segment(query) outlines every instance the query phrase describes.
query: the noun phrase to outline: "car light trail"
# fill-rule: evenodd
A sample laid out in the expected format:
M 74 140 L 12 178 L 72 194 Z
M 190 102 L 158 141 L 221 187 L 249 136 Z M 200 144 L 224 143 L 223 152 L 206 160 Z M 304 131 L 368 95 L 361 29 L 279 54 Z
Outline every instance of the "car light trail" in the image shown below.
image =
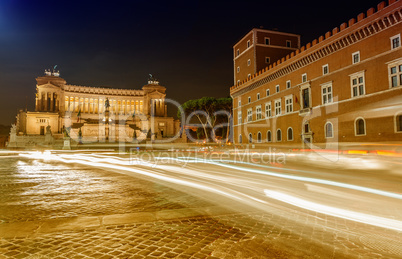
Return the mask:
M 177 166 L 161 165 L 139 160 L 135 160 L 142 166 L 151 168 L 149 170 L 139 167 L 132 167 L 132 163 L 126 159 L 118 157 L 86 154 L 53 154 L 50 152 L 32 152 L 30 153 L 23 153 L 19 156 L 34 159 L 40 159 L 52 161 L 57 161 L 65 163 L 75 163 L 98 168 L 104 168 L 129 172 L 154 178 L 160 180 L 209 192 L 224 196 L 243 203 L 255 206 L 262 210 L 271 211 L 274 205 L 264 198 L 268 197 L 297 207 L 329 215 L 393 230 L 402 231 L 402 222 L 400 221 L 339 208 L 323 205 L 285 194 L 275 191 L 268 190 L 270 182 L 262 182 L 257 178 L 253 178 L 250 174 L 250 179 L 236 178 L 235 173 L 226 176 L 214 171 L 202 172 L 202 169 L 193 169 L 181 168 Z M 337 186 L 367 192 L 394 198 L 399 197 L 398 194 L 390 193 L 369 188 L 318 179 L 299 176 L 285 175 L 277 173 L 224 164 L 211 160 L 204 160 L 204 163 L 240 171 L 273 176 L 284 179 L 324 184 L 332 186 Z M 196 163 L 196 160 L 190 160 L 190 163 Z M 169 175 L 169 171 L 174 173 Z M 179 162 L 182 158 L 176 160 Z
M 375 189 L 361 186 L 326 180 L 321 179 L 290 175 L 280 173 L 276 173 L 271 171 L 266 171 L 238 166 L 228 164 L 209 159 L 203 159 L 188 157 L 171 158 L 161 157 L 156 159 L 176 161 L 184 163 L 204 163 L 246 172 L 254 173 L 287 179 L 321 184 L 333 186 L 355 190 L 374 194 L 392 198 L 401 199 L 402 201 L 402 194 L 394 193 Z M 134 164 L 133 161 L 128 161 L 123 158 L 98 155 L 91 155 L 76 154 L 72 155 L 60 155 L 61 157 L 83 159 L 89 161 L 125 165 L 138 165 L 147 166 L 153 168 L 159 168 L 158 164 L 144 161 L 140 159 L 136 159 Z M 46 152 L 42 154 L 46 157 L 44 159 L 51 154 L 50 152 Z M 244 162 L 240 162 L 247 165 L 247 164 L 255 166 L 255 164 Z M 295 171 L 311 173 L 303 170 L 293 170 Z M 257 165 L 261 167 L 274 168 L 269 166 Z M 235 162 L 230 160 L 225 160 L 226 163 Z M 97 159 L 93 156 L 99 157 Z M 286 170 L 292 170 L 291 168 Z
M 402 231 L 402 223 L 401 221 L 384 218 L 351 211 L 332 207 L 308 201 L 289 195 L 274 191 L 268 190 L 264 190 L 267 197 L 287 203 L 297 207 L 333 216 L 367 224 L 389 229 L 400 231 Z
M 397 199 L 402 199 L 402 194 L 393 193 L 361 186 L 343 183 L 315 178 L 311 178 L 300 176 L 296 176 L 277 173 L 269 171 L 264 171 L 256 169 L 248 168 L 226 164 L 221 162 L 217 162 L 213 160 L 203 159 L 193 159 L 185 162 L 189 163 L 193 162 L 194 163 L 200 162 L 219 166 L 236 170 L 260 174 L 282 178 L 287 179 L 316 183 L 334 186 L 365 192 Z M 168 158 L 170 159 L 179 161 L 184 162 L 183 158 Z M 230 160 L 227 161 L 230 162 Z

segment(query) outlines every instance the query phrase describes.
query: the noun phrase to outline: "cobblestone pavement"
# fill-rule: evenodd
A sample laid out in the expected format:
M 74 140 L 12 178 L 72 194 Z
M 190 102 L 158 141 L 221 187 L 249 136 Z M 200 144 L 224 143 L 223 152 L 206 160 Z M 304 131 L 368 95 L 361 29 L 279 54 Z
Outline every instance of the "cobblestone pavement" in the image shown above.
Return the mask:
M 0 212 L 1 222 L 0 227 L 0 258 L 402 258 L 402 247 L 399 240 L 394 239 L 395 233 L 367 225 L 309 212 L 299 213 L 288 211 L 278 214 L 263 213 L 255 210 L 234 210 L 222 209 L 207 202 L 161 185 L 110 172 L 80 167 L 69 167 L 65 165 L 54 165 L 30 160 L 3 159 L 0 163 Z

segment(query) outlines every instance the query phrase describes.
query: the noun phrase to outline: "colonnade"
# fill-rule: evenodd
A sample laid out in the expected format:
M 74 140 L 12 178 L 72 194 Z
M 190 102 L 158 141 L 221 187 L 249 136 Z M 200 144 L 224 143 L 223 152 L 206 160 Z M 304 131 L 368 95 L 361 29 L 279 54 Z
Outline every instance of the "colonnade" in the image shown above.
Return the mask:
M 151 115 L 156 116 L 165 116 L 167 112 L 166 110 L 165 103 L 164 99 L 151 99 Z
M 58 94 L 54 92 L 41 92 L 38 96 L 38 93 L 36 97 L 35 111 L 41 111 L 58 112 L 60 103 Z
M 105 112 L 105 103 L 106 99 L 100 98 L 93 98 L 73 97 L 65 96 L 65 111 L 75 112 L 77 113 L 79 112 L 87 114 L 97 114 Z M 109 99 L 109 104 L 110 106 L 109 111 L 118 114 L 123 115 L 127 115 L 135 113 L 144 113 L 143 107 L 144 107 L 143 101 L 137 100 L 123 100 Z

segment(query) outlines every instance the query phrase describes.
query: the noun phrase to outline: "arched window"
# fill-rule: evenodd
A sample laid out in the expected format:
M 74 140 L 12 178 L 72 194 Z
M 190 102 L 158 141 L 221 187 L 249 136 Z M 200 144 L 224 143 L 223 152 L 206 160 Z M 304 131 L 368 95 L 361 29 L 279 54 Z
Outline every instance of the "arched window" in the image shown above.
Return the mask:
M 257 137 L 258 144 L 259 143 L 263 142 L 262 141 L 262 136 L 261 132 L 258 132 Z
M 253 139 L 252 138 L 252 134 L 250 132 L 249 137 L 249 143 L 250 143 L 254 142 L 252 141 Z
M 242 135 L 240 133 L 239 138 L 239 143 L 242 143 Z
M 282 137 L 281 136 L 281 130 L 279 129 L 277 130 L 276 139 L 277 141 L 281 141 Z
M 325 137 L 328 138 L 333 138 L 333 126 L 331 122 L 327 122 L 325 125 Z
M 402 132 L 402 114 L 398 114 L 400 115 L 397 115 L 395 119 L 396 125 L 396 132 Z
M 272 141 L 272 137 L 271 132 L 269 129 L 267 132 L 267 142 L 271 142 Z
M 287 131 L 287 139 L 288 141 L 292 141 L 293 139 L 293 130 L 290 126 Z
M 355 135 L 364 135 L 366 134 L 365 123 L 364 119 L 362 118 L 358 118 L 357 120 L 356 118 L 355 125 Z

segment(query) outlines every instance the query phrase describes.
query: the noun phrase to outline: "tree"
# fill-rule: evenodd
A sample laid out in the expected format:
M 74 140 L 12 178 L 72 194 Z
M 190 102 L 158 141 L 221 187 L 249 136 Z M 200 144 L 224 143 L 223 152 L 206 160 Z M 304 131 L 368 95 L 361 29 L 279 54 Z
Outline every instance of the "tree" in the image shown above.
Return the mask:
M 186 123 L 190 123 L 193 118 L 196 118 L 202 127 L 207 141 L 209 141 L 208 135 L 208 129 L 210 129 L 213 138 L 217 137 L 216 136 L 216 129 L 222 127 L 221 125 L 227 122 L 224 126 L 226 126 L 226 136 L 229 136 L 230 127 L 232 118 L 231 112 L 232 108 L 232 98 L 223 98 L 203 97 L 199 99 L 190 100 L 181 105 L 184 113 L 183 115 L 179 109 L 177 116 L 180 118 L 183 116 L 187 117 Z

